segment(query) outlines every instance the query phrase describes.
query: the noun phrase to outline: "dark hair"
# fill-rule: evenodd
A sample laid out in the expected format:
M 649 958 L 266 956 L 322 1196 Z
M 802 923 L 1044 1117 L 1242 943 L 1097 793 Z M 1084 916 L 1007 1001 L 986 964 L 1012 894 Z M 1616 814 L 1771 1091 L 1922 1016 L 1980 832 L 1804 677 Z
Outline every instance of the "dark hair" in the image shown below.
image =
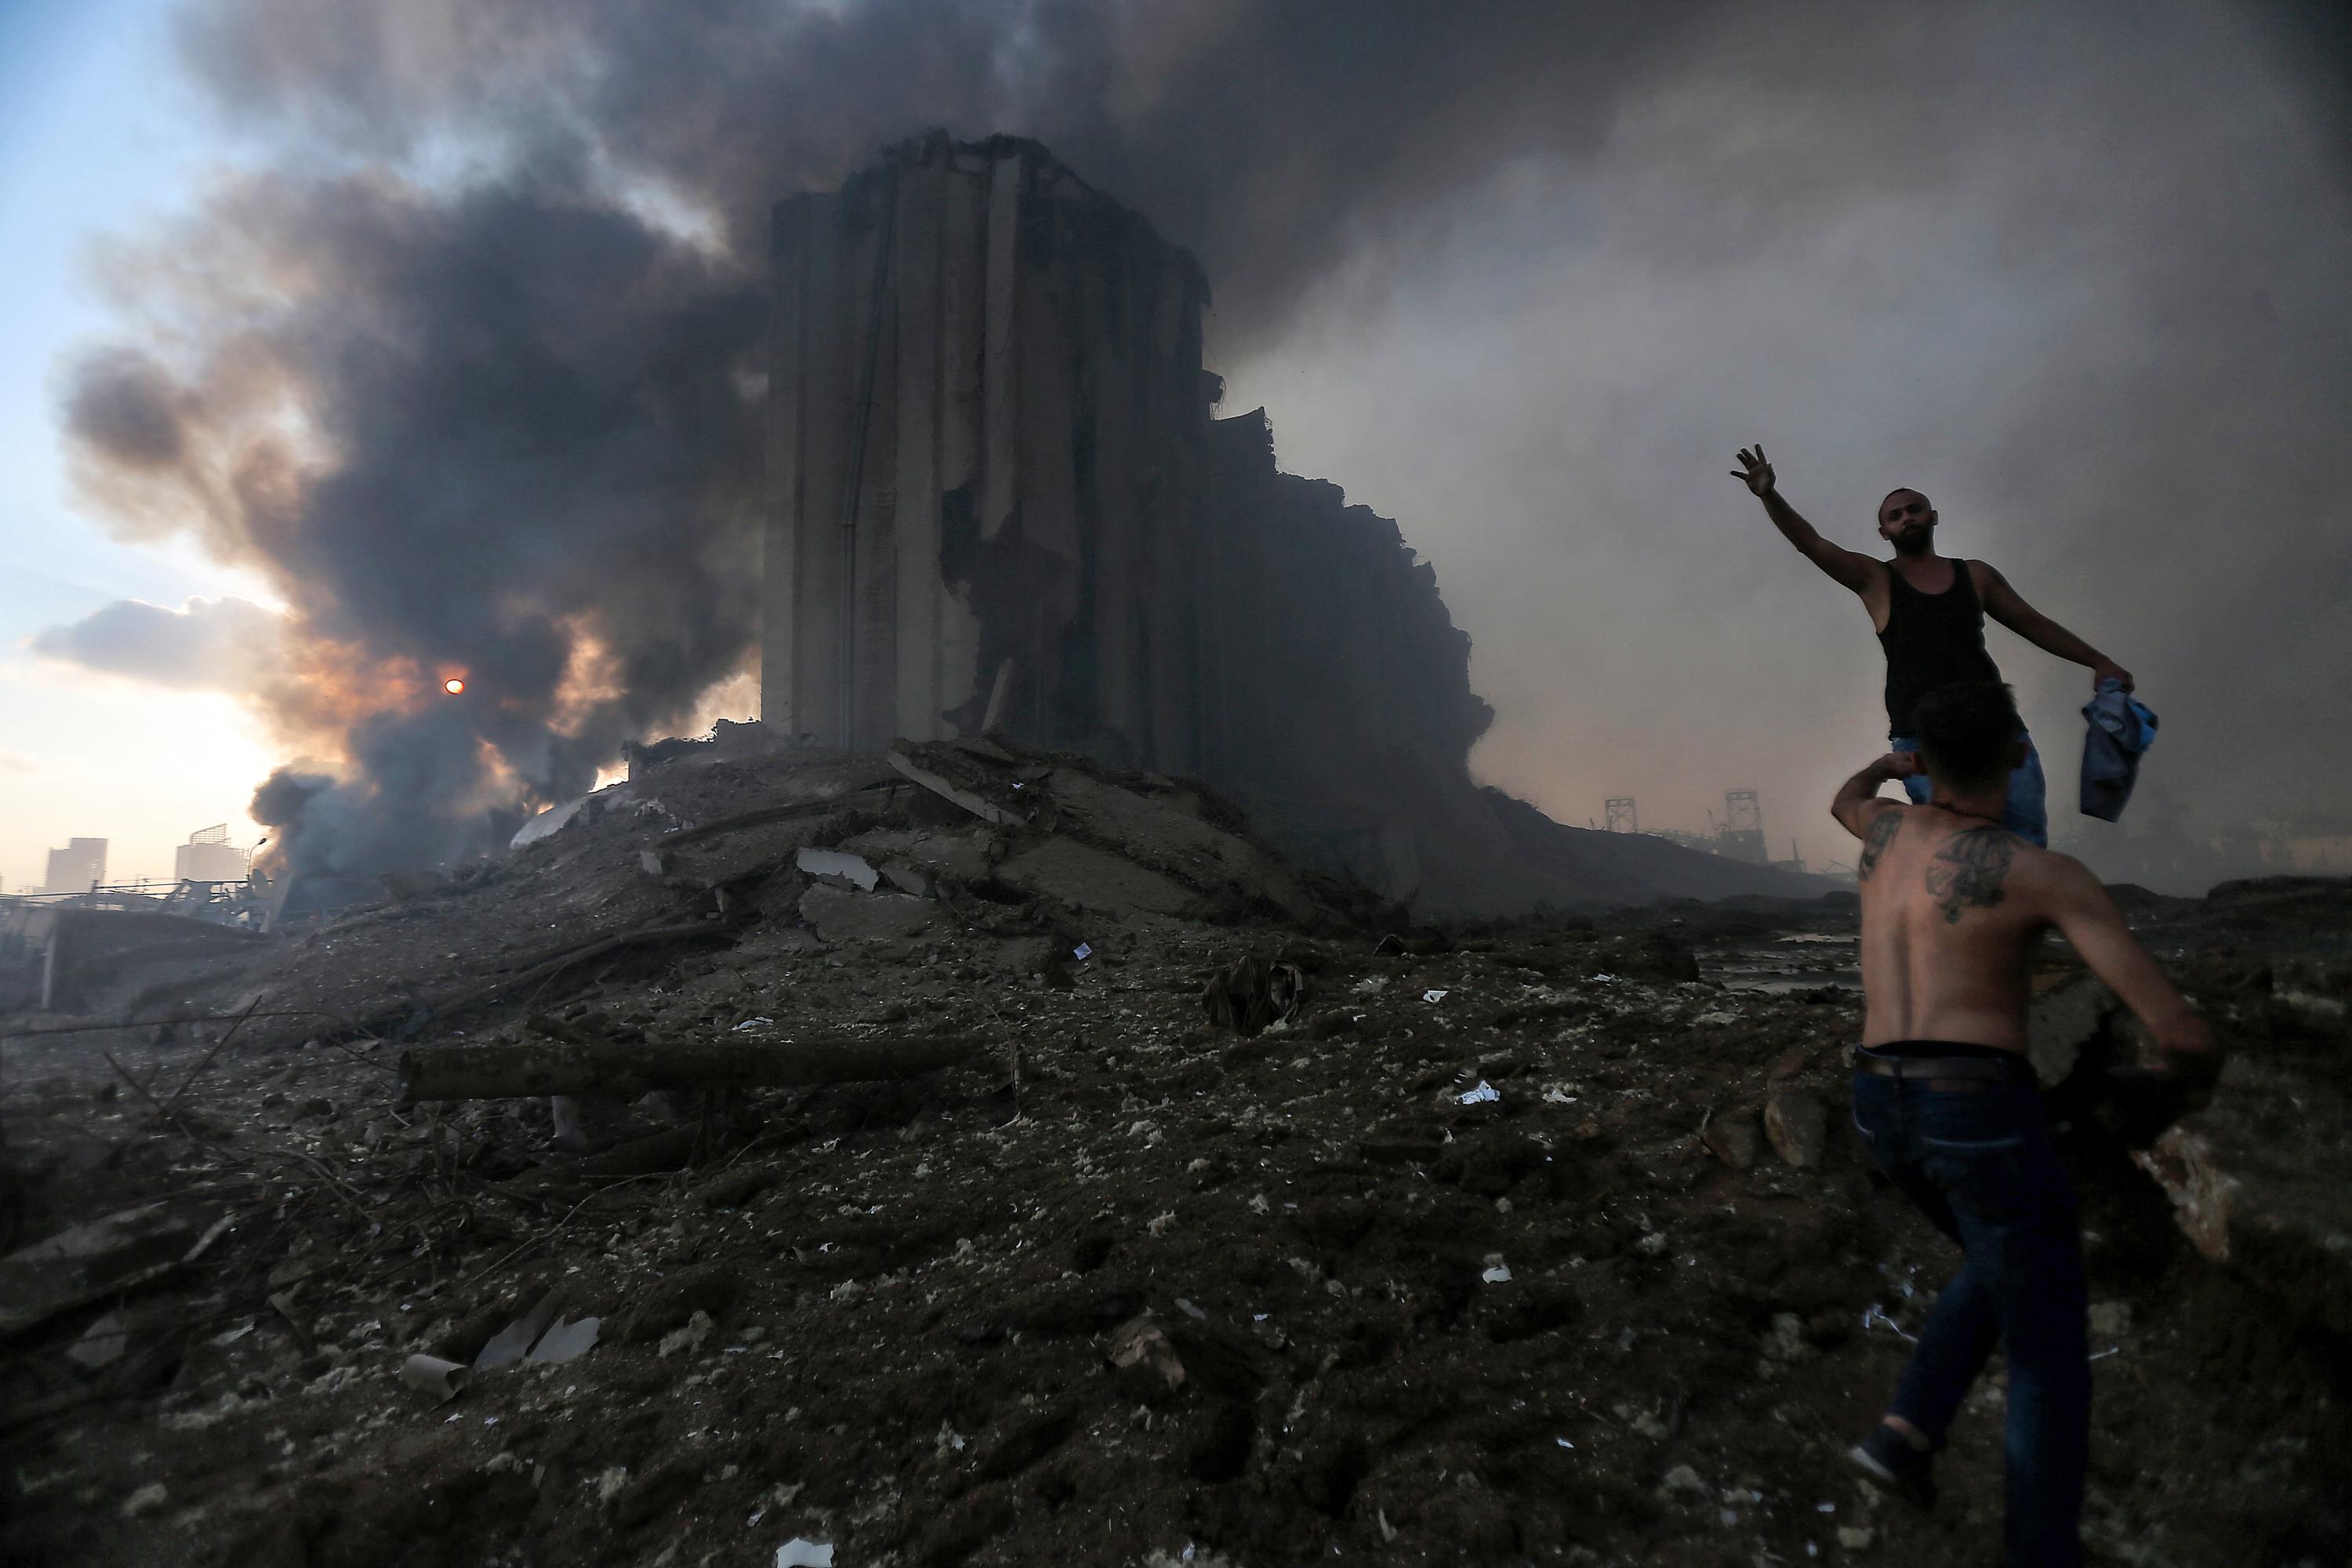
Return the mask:
M 1923 503 L 1927 503 L 1932 510 L 1932 503 L 1923 491 L 1908 486 L 1899 486 L 1885 494 L 1879 505 L 1878 510 L 1883 513 L 1887 500 L 1896 494 L 1910 494 L 1917 496 Z
M 1996 681 L 1968 681 L 1941 686 L 1924 696 L 1914 709 L 1913 730 L 1932 773 L 1948 784 L 1969 786 L 1990 784 L 2011 772 L 2011 745 L 2023 727 L 2010 687 Z

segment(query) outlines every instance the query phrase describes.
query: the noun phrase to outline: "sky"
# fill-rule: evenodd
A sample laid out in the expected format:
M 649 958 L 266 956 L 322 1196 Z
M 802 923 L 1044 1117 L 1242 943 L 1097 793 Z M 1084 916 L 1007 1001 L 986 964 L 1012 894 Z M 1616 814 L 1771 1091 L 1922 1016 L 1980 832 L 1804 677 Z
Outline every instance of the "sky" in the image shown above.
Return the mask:
M 56 368 L 78 345 L 102 336 L 111 319 L 85 277 L 87 247 L 109 229 L 184 206 L 221 150 L 187 129 L 200 118 L 170 61 L 160 5 L 147 0 L 0 7 L 0 265 L 9 310 L 0 314 L 0 885 L 12 891 L 40 884 L 47 849 L 77 836 L 110 837 L 110 878 L 170 877 L 173 847 L 195 830 L 226 821 L 241 845 L 258 836 L 244 813 L 255 784 L 275 762 L 267 728 L 229 693 L 171 689 L 38 657 L 28 647 L 40 633 L 128 598 L 182 609 L 191 599 L 269 601 L 266 586 L 247 570 L 214 561 L 185 539 L 130 545 L 115 539 L 77 503 L 68 479 L 56 394 Z
M 621 0 L 443 0 L 342 7 L 305 0 L 100 0 L 0 13 L 0 281 L 16 303 L 0 332 L 0 879 L 22 887 L 68 834 L 114 838 L 113 875 L 168 874 L 171 843 L 224 819 L 238 837 L 330 821 L 359 856 L 391 853 L 353 825 L 393 820 L 400 845 L 460 852 L 520 802 L 583 786 L 625 737 L 690 730 L 740 708 L 760 215 L 778 193 L 832 182 L 923 124 L 1030 133 L 1201 256 L 1216 291 L 1207 345 L 1233 412 L 1267 406 L 1281 462 L 1398 520 L 1473 641 L 1473 683 L 1498 714 L 1472 759 L 1479 773 L 1574 824 L 1632 794 L 1644 826 L 1703 830 L 1728 788 L 1758 789 L 1774 853 L 1851 860 L 1824 807 L 1838 781 L 1884 747 L 1879 659 L 1860 605 L 1787 547 L 1727 468 L 1760 439 L 1790 500 L 1833 540 L 1868 549 L 1878 497 L 1906 484 L 1938 505 L 1944 552 L 1993 562 L 2028 600 L 2131 668 L 2165 724 L 2127 824 L 2135 832 L 2339 815 L 2352 731 L 2352 537 L 2338 455 L 2351 395 L 2352 153 L 2341 8 L 2259 3 L 1567 5 L 1534 1 L 1053 5 L 1041 0 L 730 0 L 658 16 Z M 2095 863 L 2118 831 L 2066 812 L 2088 677 L 1992 628 L 1989 638 L 2045 752 L 2060 827 Z M 420 700 L 446 672 L 499 669 L 502 700 L 459 707 Z

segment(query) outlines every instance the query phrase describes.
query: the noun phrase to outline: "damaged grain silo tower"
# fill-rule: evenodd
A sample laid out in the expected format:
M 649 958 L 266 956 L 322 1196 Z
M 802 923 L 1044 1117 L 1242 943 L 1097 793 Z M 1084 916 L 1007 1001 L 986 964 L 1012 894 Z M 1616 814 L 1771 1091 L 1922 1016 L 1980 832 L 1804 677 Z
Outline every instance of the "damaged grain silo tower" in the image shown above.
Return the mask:
M 763 717 L 768 727 L 824 743 L 866 748 L 977 731 L 993 698 L 1007 730 L 1028 739 L 1087 747 L 1112 760 L 1190 772 L 1203 762 L 1202 586 L 1211 569 L 1205 504 L 1207 405 L 1200 365 L 1200 316 L 1207 289 L 1196 263 L 1030 143 L 1004 140 L 962 149 L 940 135 L 901 147 L 836 193 L 793 197 L 775 208 L 766 625 L 792 628 L 763 647 Z
M 1201 365 L 1208 283 L 1193 258 L 1025 139 L 961 143 L 937 132 L 897 146 L 835 192 L 794 195 L 774 207 L 761 684 L 768 742 L 880 750 L 896 739 L 946 740 L 999 725 L 1013 739 L 1087 752 L 1114 765 L 1201 776 L 1239 798 L 1273 835 L 1316 863 L 1425 908 L 1496 909 L 1561 897 L 1740 890 L 1744 868 L 1650 868 L 1654 840 L 1588 851 L 1525 805 L 1474 784 L 1466 756 L 1492 713 L 1468 685 L 1469 645 L 1394 522 L 1348 504 L 1337 485 L 1277 473 L 1265 412 L 1213 420 L 1217 382 Z

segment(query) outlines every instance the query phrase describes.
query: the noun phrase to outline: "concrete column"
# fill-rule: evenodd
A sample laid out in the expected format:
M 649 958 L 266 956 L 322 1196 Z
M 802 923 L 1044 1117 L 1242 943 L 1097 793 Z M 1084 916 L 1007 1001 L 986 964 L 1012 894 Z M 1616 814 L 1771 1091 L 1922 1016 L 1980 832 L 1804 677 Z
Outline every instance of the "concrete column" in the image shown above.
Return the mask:
M 1019 157 L 997 159 L 991 171 L 987 213 L 982 384 L 980 531 L 982 541 L 996 540 L 1018 503 L 1020 409 L 1018 289 L 1024 170 Z
M 976 509 L 983 422 L 982 384 L 991 169 L 984 165 L 967 171 L 960 158 L 946 177 L 940 266 L 940 366 L 938 487 L 943 497 L 955 493 L 968 521 Z M 946 583 L 938 602 L 936 712 L 955 710 L 975 700 L 981 634 L 968 584 Z
M 940 729 L 939 642 L 940 617 L 939 452 L 941 330 L 941 228 L 950 174 L 932 163 L 900 170 L 895 232 L 898 323 L 895 507 L 896 558 L 896 687 L 894 701 L 895 734 L 915 740 L 937 739 Z
M 1138 412 L 1131 342 L 1120 333 L 1103 275 L 1097 273 L 1083 289 L 1081 319 L 1090 384 L 1092 444 L 1091 483 L 1079 496 L 1080 514 L 1093 539 L 1093 630 L 1097 653 L 1098 705 L 1102 724 L 1126 738 L 1137 763 L 1148 766 L 1152 749 L 1148 715 L 1144 708 L 1139 654 L 1151 634 L 1138 594 L 1139 552 L 1146 545 L 1151 522 L 1135 467 Z M 1112 259 L 1123 286 L 1133 270 L 1132 258 L 1123 255 Z
M 866 424 L 860 489 L 854 531 L 855 608 L 850 745 L 863 749 L 886 749 L 896 733 L 899 640 L 898 579 L 898 358 L 900 310 L 907 300 L 895 268 L 897 246 L 894 183 L 877 191 L 873 211 L 876 228 L 868 239 L 867 289 L 879 280 L 878 314 L 861 321 L 858 374 L 870 384 L 870 399 L 860 414 Z M 892 253 L 877 271 L 874 257 L 887 243 Z
M 801 724 L 795 697 L 798 559 L 802 524 L 801 464 L 803 320 L 806 284 L 808 200 L 799 197 L 776 204 L 772 212 L 770 358 L 765 439 L 766 472 L 761 593 L 761 715 L 764 727 L 787 739 L 797 734 Z
M 850 417 L 856 395 L 852 342 L 863 322 L 856 258 L 843 242 L 849 202 L 845 194 L 806 197 L 805 268 L 800 452 L 801 508 L 793 624 L 796 734 L 813 735 L 822 744 L 841 744 L 845 737 L 840 700 L 843 587 L 842 528 Z

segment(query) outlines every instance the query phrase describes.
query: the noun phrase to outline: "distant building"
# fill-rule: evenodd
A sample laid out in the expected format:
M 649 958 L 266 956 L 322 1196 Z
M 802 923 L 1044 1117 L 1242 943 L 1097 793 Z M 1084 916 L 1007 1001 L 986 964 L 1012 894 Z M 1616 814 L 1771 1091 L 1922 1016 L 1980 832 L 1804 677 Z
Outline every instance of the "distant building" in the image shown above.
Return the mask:
M 43 891 L 52 893 L 85 893 L 104 881 L 109 839 L 73 837 L 65 848 L 49 850 Z
M 187 842 L 175 847 L 175 878 L 182 881 L 211 882 L 243 881 L 247 879 L 251 849 L 229 845 L 227 826 L 224 824 L 194 832 Z

